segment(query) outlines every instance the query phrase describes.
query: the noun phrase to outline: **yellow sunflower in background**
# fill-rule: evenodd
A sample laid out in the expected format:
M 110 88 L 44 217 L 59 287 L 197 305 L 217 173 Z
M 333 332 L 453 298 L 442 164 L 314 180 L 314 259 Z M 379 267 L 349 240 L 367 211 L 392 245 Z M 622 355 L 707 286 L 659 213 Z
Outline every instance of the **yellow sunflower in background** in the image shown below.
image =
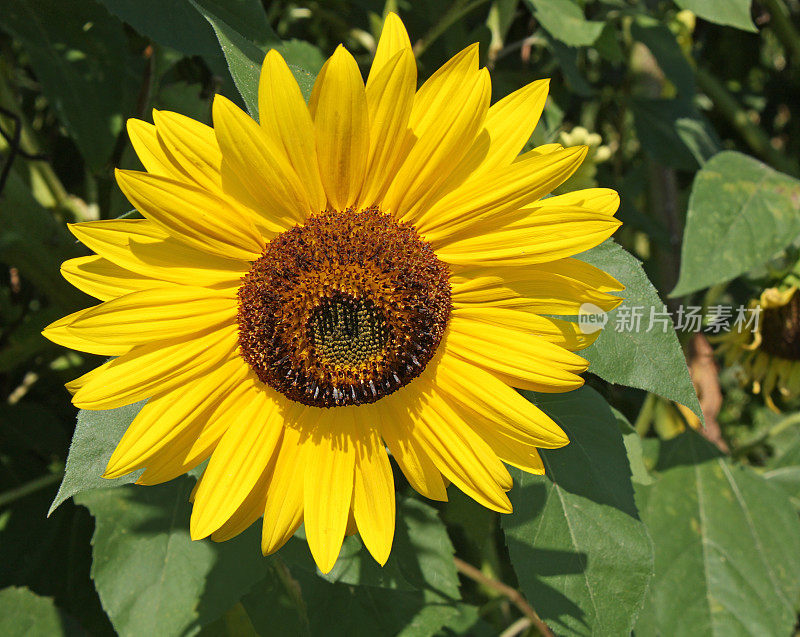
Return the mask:
M 138 483 L 149 485 L 169 480 L 210 459 L 194 493 L 191 536 L 225 541 L 263 516 L 263 553 L 279 549 L 303 522 L 311 552 L 323 573 L 333 568 L 345 534 L 356 532 L 381 565 L 390 554 L 395 522 L 394 484 L 387 448 L 412 486 L 427 498 L 446 501 L 449 482 L 488 508 L 509 513 L 512 481 L 504 462 L 529 472 L 544 473 L 537 448 L 557 448 L 569 442 L 562 429 L 511 387 L 559 393 L 580 387 L 587 362 L 573 352 L 593 341 L 572 323 L 543 315 L 575 315 L 586 301 L 608 310 L 618 303 L 619 282 L 571 256 L 594 246 L 615 232 L 618 195 L 612 190 L 598 188 L 542 199 L 578 169 L 587 148 L 540 147 L 518 157 L 543 108 L 549 83 L 536 81 L 490 106 L 490 76 L 479 64 L 477 44 L 458 53 L 416 90 L 416 62 L 400 18 L 388 15 L 365 87 L 355 59 L 340 46 L 319 73 L 308 105 L 281 55 L 271 50 L 264 61 L 259 88 L 259 124 L 221 95 L 213 103 L 213 129 L 176 113 L 154 111 L 155 126 L 135 119 L 128 123 L 129 136 L 147 172 L 117 170 L 118 185 L 144 218 L 72 224 L 71 231 L 97 254 L 65 262 L 64 277 L 102 302 L 48 326 L 45 336 L 67 347 L 116 358 L 68 384 L 76 407 L 101 411 L 149 398 L 114 451 L 104 475 L 111 478 L 144 468 Z
M 717 353 L 724 357 L 725 366 L 740 365 L 740 379 L 744 385 L 749 385 L 755 394 L 761 393 L 768 407 L 774 411 L 779 411 L 773 399 L 775 389 L 785 400 L 800 394 L 800 296 L 795 285 L 784 289 L 770 288 L 763 291 L 758 300 L 754 299 L 749 302 L 748 309 L 760 308 L 756 319 L 746 329 L 732 330 L 717 338 Z

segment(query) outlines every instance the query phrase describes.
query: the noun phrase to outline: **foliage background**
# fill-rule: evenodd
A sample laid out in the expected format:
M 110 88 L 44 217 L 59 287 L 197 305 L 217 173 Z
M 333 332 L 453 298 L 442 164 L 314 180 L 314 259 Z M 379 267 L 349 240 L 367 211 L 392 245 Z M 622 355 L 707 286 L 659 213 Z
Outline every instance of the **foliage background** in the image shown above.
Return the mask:
M 123 128 L 127 117 L 149 118 L 150 108 L 175 110 L 209 123 L 211 98 L 218 91 L 252 108 L 256 73 L 266 48 L 280 48 L 306 89 L 334 46 L 344 43 L 367 70 L 385 11 L 399 11 L 413 39 L 423 79 L 464 45 L 480 41 L 482 62 L 492 70 L 494 100 L 537 78 L 551 77 L 551 99 L 530 144 L 586 141 L 582 127 L 602 135 L 595 175 L 585 170 L 573 188 L 595 181 L 621 191 L 623 229 L 610 241 L 582 256 L 624 281 L 629 304 L 650 308 L 743 303 L 796 261 L 800 221 L 800 42 L 797 0 L 643 0 L 276 1 L 238 0 L 0 0 L 0 184 L 0 635 L 255 635 L 302 634 L 511 635 L 544 632 L 567 635 L 792 635 L 796 630 L 800 593 L 800 419 L 796 400 L 776 415 L 736 383 L 735 371 L 714 365 L 706 336 L 672 331 L 606 332 L 587 353 L 593 364 L 586 388 L 567 395 L 526 395 L 561 423 L 573 442 L 566 449 L 546 452 L 547 478 L 515 473 L 514 515 L 499 518 L 450 488 L 450 502 L 435 505 L 415 497 L 396 470 L 400 512 L 392 559 L 380 570 L 353 536 L 332 573 L 319 576 L 299 536 L 273 558 L 260 557 L 257 527 L 225 544 L 188 541 L 189 494 L 196 475 L 149 489 L 97 478 L 136 407 L 75 415 L 62 384 L 99 363 L 93 357 L 63 350 L 39 336 L 44 325 L 91 302 L 57 274 L 62 260 L 86 253 L 67 233 L 64 222 L 119 217 L 130 209 L 111 179 L 113 166 L 139 168 Z

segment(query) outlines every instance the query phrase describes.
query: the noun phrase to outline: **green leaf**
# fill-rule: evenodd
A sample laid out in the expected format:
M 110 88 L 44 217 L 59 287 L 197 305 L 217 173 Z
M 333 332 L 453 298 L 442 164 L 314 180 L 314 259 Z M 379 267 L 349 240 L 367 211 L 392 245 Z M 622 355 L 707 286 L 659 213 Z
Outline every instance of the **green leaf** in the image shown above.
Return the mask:
M 757 30 L 750 16 L 750 10 L 751 0 L 675 0 L 676 4 L 683 9 L 691 10 L 699 17 L 718 24 L 731 26 L 745 31 L 756 32 Z
M 54 637 L 62 635 L 79 635 L 83 633 L 73 621 L 58 610 L 51 599 L 38 596 L 26 588 L 11 587 L 0 590 L 0 633 L 5 637 Z
M 123 122 L 122 114 L 132 110 L 138 90 L 140 61 L 130 55 L 123 25 L 97 3 L 74 0 L 51 2 L 47 0 L 0 0 L 0 26 L 23 43 L 42 90 L 60 119 L 72 136 L 86 161 L 96 171 L 103 169 L 110 158 Z
M 305 636 L 310 634 L 306 606 L 301 594 L 300 586 L 283 563 L 280 554 L 271 562 L 267 574 L 242 598 L 241 603 L 245 610 L 252 626 L 262 635 L 288 635 Z
M 213 28 L 228 64 L 229 70 L 250 114 L 257 120 L 258 114 L 258 82 L 260 70 L 265 56 L 265 51 L 240 33 L 214 12 L 212 2 L 200 2 L 196 0 L 189 0 L 192 4 L 206 19 Z
M 610 239 L 577 257 L 609 273 L 627 287 L 622 293 L 626 301 L 609 313 L 606 326 L 598 340 L 580 353 L 591 362 L 589 370 L 608 382 L 646 390 L 689 407 L 702 419 L 702 411 L 688 371 L 683 352 L 670 319 L 667 326 L 654 320 L 654 327 L 649 332 L 651 311 L 657 320 L 657 312 L 664 312 L 664 305 L 645 273 L 639 261 Z M 637 329 L 630 320 L 637 311 L 641 308 L 641 322 Z
M 659 163 L 673 168 L 690 171 L 696 170 L 699 165 L 719 150 L 720 146 L 716 133 L 688 99 L 632 99 L 631 104 L 637 134 L 645 151 Z
M 641 512 L 655 543 L 655 574 L 636 634 L 651 635 L 693 636 L 700 634 L 734 636 L 743 635 L 790 635 L 795 624 L 797 604 L 800 599 L 800 522 L 784 494 L 749 468 L 734 466 L 697 433 L 691 431 L 663 444 L 659 458 L 660 477 L 652 486 L 636 488 Z
M 226 13 L 220 10 L 219 5 L 209 0 L 189 0 L 208 21 L 214 29 L 228 64 L 230 72 L 251 116 L 258 119 L 258 84 L 260 71 L 266 52 L 254 42 L 248 39 L 245 32 L 240 31 L 225 19 Z M 316 72 L 321 66 L 322 55 L 317 48 L 310 44 L 293 41 L 283 44 L 276 37 L 268 39 L 267 44 L 281 53 L 292 71 L 306 99 L 310 94 Z M 302 68 L 306 64 L 313 68 Z
M 541 451 L 546 470 L 546 476 L 534 476 L 514 469 L 515 486 L 509 494 L 515 513 L 501 518 L 512 562 L 523 591 L 542 618 L 550 623 L 560 635 L 629 635 L 642 604 L 652 571 L 652 547 L 646 528 L 637 515 L 630 469 L 617 419 L 603 399 L 590 387 L 565 394 L 524 394 L 558 422 L 570 438 L 571 443 L 562 449 Z
M 797 426 L 797 413 L 786 417 L 784 424 L 791 420 L 792 425 L 774 437 L 770 441 L 774 454 L 766 464 L 763 477 L 782 489 L 789 497 L 796 509 L 800 512 L 800 431 Z
M 446 531 L 435 509 L 415 498 L 400 500 L 394 551 L 399 549 L 402 558 L 410 561 L 402 566 L 405 580 L 418 584 L 422 590 L 414 591 L 363 585 L 358 586 L 344 582 L 372 584 L 362 580 L 353 569 L 341 570 L 338 583 L 331 583 L 305 568 L 297 568 L 295 563 L 290 563 L 292 574 L 299 584 L 307 612 L 311 635 L 323 634 L 329 636 L 375 635 L 379 634 L 424 637 L 437 634 L 445 624 L 457 621 L 462 611 L 459 599 L 458 577 L 453 560 L 453 548 Z M 248 610 L 255 627 L 260 634 L 270 634 L 270 624 L 261 622 Z M 243 601 L 248 609 L 249 597 Z
M 55 484 L 51 489 L 44 489 L 4 506 L 0 519 L 0 588 L 12 585 L 28 587 L 37 594 L 53 598 L 57 606 L 76 620 L 92 635 L 102 636 L 113 634 L 111 625 L 102 608 L 90 576 L 91 556 L 90 542 L 95 523 L 86 509 L 68 503 L 47 519 L 46 512 L 55 488 Z M 0 627 L 0 634 L 6 634 Z
M 116 479 L 106 479 L 101 477 L 114 450 L 128 427 L 144 404 L 140 402 L 114 409 L 98 411 L 80 410 L 67 459 L 64 477 L 57 494 L 49 510 L 48 516 L 65 500 L 84 491 L 118 486 L 135 482 L 142 470 Z
M 712 158 L 696 176 L 690 197 L 682 250 L 679 281 L 670 296 L 681 296 L 734 278 L 765 263 L 793 241 L 800 233 L 800 181 L 778 172 L 759 161 L 741 153 L 726 150 Z
M 413 499 L 403 499 L 398 502 L 397 522 L 391 555 L 385 566 L 378 565 L 361 543 L 360 539 L 354 536 L 347 539 L 332 571 L 322 577 L 331 582 L 405 590 L 421 590 L 431 585 L 427 578 L 441 579 L 441 586 L 447 586 L 442 592 L 453 598 L 459 598 L 456 572 L 452 559 L 452 547 L 446 531 L 435 510 Z
M 88 508 L 96 520 L 93 547 L 92 576 L 102 603 L 119 635 L 191 635 L 218 618 L 233 605 L 257 582 L 266 576 L 269 562 L 260 552 L 260 535 L 256 526 L 233 539 L 219 544 L 206 540 L 193 542 L 189 536 L 189 521 L 191 506 L 188 499 L 193 483 L 192 478 L 184 477 L 165 485 L 146 487 L 127 486 L 117 489 L 107 489 L 83 492 L 75 500 Z
M 679 45 L 674 34 L 670 31 L 668 27 L 652 18 L 645 16 L 638 16 L 631 26 L 631 34 L 634 39 L 646 45 L 653 55 L 664 74 L 675 86 L 679 94 L 683 97 L 690 97 L 695 93 L 694 72 Z
M 616 409 L 612 407 L 610 408 L 616 419 L 622 435 L 632 475 L 632 481 L 637 484 L 651 484 L 653 479 L 646 467 L 642 439 L 624 415 Z
M 535 17 L 540 23 L 553 37 L 570 46 L 578 47 L 592 45 L 602 32 L 605 22 L 590 21 L 585 18 L 582 8 L 571 0 L 525 0 L 533 12 Z
M 215 73 L 227 72 L 224 59 L 214 32 L 208 23 L 187 0 L 99 0 L 107 9 L 129 25 L 139 33 L 160 45 L 174 49 L 187 56 L 200 55 Z

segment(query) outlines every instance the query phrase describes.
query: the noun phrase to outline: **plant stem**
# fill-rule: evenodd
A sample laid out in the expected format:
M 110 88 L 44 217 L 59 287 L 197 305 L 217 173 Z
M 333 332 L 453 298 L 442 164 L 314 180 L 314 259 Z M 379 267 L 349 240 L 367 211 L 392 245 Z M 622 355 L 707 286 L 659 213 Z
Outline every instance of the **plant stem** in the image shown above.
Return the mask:
M 547 625 L 538 615 L 531 605 L 525 599 L 521 592 L 497 580 L 490 578 L 485 575 L 477 568 L 455 556 L 454 561 L 457 569 L 461 574 L 478 583 L 503 595 L 519 609 L 530 621 L 544 637 L 555 637 Z
M 705 69 L 697 68 L 696 75 L 698 84 L 722 114 L 737 131 L 753 152 L 778 170 L 796 176 L 800 173 L 798 165 L 773 147 L 767 134 L 758 126 L 751 121 L 746 111 L 730 93 L 719 79 Z
M 421 39 L 419 39 L 413 46 L 414 54 L 418 57 L 453 24 L 465 15 L 481 5 L 489 1 L 487 0 L 473 0 L 469 2 L 466 0 L 456 0 L 442 16 Z
M 16 488 L 0 493 L 0 507 L 10 504 L 20 499 L 45 488 L 60 481 L 63 476 L 60 474 L 48 474 L 30 481 Z
M 767 9 L 770 15 L 770 20 L 769 24 L 786 49 L 790 51 L 795 63 L 800 63 L 800 34 L 792 23 L 790 11 L 786 5 L 785 0 L 761 0 L 761 4 Z

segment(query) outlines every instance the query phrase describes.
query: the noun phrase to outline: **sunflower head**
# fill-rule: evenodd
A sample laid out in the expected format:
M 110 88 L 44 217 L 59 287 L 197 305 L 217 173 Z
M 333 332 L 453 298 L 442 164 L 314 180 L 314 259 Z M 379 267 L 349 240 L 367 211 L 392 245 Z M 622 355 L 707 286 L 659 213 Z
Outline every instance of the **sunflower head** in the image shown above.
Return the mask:
M 96 254 L 65 262 L 63 276 L 100 302 L 49 325 L 44 335 L 67 347 L 114 358 L 68 385 L 78 408 L 107 409 L 148 399 L 111 456 L 104 476 L 111 478 L 144 468 L 138 483 L 157 485 L 209 460 L 194 492 L 191 537 L 225 541 L 262 517 L 262 551 L 276 552 L 303 523 L 311 552 L 324 573 L 332 568 L 346 533 L 357 533 L 379 563 L 386 562 L 392 545 L 395 511 L 394 472 L 400 470 L 412 487 L 428 498 L 445 501 L 450 483 L 493 511 L 510 512 L 508 464 L 536 474 L 545 471 L 537 449 L 562 447 L 568 440 L 561 428 L 513 388 L 559 393 L 580 387 L 587 362 L 575 353 L 596 339 L 555 315 L 576 315 L 586 302 L 608 311 L 618 304 L 621 285 L 607 274 L 571 256 L 599 244 L 617 229 L 618 194 L 602 187 L 546 197 L 576 171 L 587 149 L 549 144 L 520 155 L 546 102 L 548 82 L 539 79 L 490 106 L 491 79 L 479 66 L 477 45 L 462 50 L 417 88 L 416 62 L 402 21 L 388 15 L 366 83 L 354 58 L 341 46 L 323 66 L 307 104 L 288 66 L 276 50 L 266 54 L 259 86 L 259 122 L 219 95 L 213 102 L 213 128 L 173 112 L 153 111 L 154 124 L 130 119 L 127 130 L 146 172 L 117 170 L 118 185 L 144 218 L 72 224 L 71 231 Z
M 747 329 L 732 331 L 720 337 L 717 352 L 724 355 L 726 365 L 739 364 L 742 384 L 750 385 L 754 394 L 763 393 L 766 404 L 774 411 L 779 411 L 772 396 L 776 390 L 786 400 L 800 394 L 800 297 L 795 286 L 781 288 L 769 288 L 763 291 L 758 299 L 751 300 L 747 308 L 757 311 L 758 321 Z

